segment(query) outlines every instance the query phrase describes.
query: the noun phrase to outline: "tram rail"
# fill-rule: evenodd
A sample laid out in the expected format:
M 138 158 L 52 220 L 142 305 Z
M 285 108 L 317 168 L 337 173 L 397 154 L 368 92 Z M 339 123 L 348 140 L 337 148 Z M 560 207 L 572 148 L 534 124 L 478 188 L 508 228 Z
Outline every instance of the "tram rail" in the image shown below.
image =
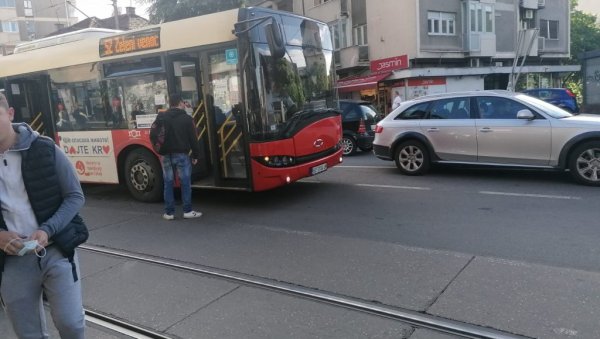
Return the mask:
M 249 286 L 255 287 L 316 301 L 396 320 L 420 328 L 424 328 L 447 334 L 455 335 L 467 338 L 484 339 L 523 339 L 528 337 L 513 334 L 494 329 L 466 323 L 414 311 L 340 295 L 330 292 L 309 288 L 275 280 L 217 268 L 194 264 L 142 254 L 86 244 L 79 247 L 85 251 L 133 260 L 215 278 Z M 164 337 L 149 337 L 151 338 L 169 338 Z
M 98 327 L 119 335 L 125 337 L 139 339 L 170 339 L 172 338 L 162 333 L 141 327 L 135 324 L 129 323 L 120 319 L 103 314 L 89 309 L 85 309 L 85 319 L 88 324 L 92 324 Z

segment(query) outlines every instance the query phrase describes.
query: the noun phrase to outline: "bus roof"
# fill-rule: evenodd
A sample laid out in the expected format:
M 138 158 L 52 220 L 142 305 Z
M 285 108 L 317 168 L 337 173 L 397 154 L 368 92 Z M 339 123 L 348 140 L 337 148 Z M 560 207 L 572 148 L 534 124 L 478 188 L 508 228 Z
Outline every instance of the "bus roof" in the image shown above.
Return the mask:
M 0 77 L 8 77 L 64 67 L 141 55 L 215 44 L 237 39 L 233 33 L 234 25 L 237 21 L 238 9 L 227 11 L 189 18 L 119 33 L 117 35 L 160 27 L 160 48 L 156 49 L 100 58 L 99 53 L 99 37 L 89 38 L 37 48 L 6 56 L 0 58 Z

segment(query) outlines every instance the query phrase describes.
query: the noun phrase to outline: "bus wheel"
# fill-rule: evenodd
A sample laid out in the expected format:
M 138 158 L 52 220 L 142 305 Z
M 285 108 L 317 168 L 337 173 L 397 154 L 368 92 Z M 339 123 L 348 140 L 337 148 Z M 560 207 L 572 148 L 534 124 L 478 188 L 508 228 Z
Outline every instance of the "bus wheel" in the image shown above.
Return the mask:
M 161 201 L 163 194 L 163 181 L 161 164 L 155 155 L 144 149 L 137 149 L 129 153 L 125 161 L 125 169 L 124 176 L 127 187 L 132 196 L 137 200 L 145 202 L 156 202 Z

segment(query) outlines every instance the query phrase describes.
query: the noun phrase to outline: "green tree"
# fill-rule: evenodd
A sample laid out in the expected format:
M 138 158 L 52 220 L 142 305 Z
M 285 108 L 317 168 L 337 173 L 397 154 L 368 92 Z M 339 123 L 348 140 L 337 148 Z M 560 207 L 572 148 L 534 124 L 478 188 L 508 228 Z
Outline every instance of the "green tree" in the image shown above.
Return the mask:
M 246 0 L 136 0 L 141 3 L 150 4 L 148 11 L 150 22 L 154 24 L 182 19 L 237 8 L 246 4 Z
M 588 14 L 576 9 L 578 2 L 577 0 L 571 0 L 571 51 L 571 57 L 568 63 L 575 64 L 580 64 L 579 56 L 581 53 L 600 49 L 600 28 L 597 22 L 598 19 L 596 15 Z
M 571 24 L 570 38 L 571 42 L 570 51 L 571 56 L 567 63 L 572 64 L 581 64 L 580 58 L 581 53 L 600 49 L 600 27 L 598 24 L 598 19 L 596 15 L 585 13 L 577 9 L 578 4 L 578 0 L 570 0 L 570 6 L 571 10 L 570 14 Z M 579 103 L 583 100 L 581 96 L 583 91 L 582 78 L 582 72 L 577 72 L 566 78 L 563 85 L 577 95 Z

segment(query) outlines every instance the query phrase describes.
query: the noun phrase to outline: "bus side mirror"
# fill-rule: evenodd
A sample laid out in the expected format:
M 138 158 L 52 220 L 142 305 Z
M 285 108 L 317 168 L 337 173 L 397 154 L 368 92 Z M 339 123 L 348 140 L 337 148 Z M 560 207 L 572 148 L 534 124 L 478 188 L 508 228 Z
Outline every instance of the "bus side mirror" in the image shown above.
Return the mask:
M 265 25 L 265 32 L 267 39 L 268 44 L 272 58 L 279 59 L 284 57 L 286 52 L 285 44 L 283 39 L 281 27 L 275 22 Z

